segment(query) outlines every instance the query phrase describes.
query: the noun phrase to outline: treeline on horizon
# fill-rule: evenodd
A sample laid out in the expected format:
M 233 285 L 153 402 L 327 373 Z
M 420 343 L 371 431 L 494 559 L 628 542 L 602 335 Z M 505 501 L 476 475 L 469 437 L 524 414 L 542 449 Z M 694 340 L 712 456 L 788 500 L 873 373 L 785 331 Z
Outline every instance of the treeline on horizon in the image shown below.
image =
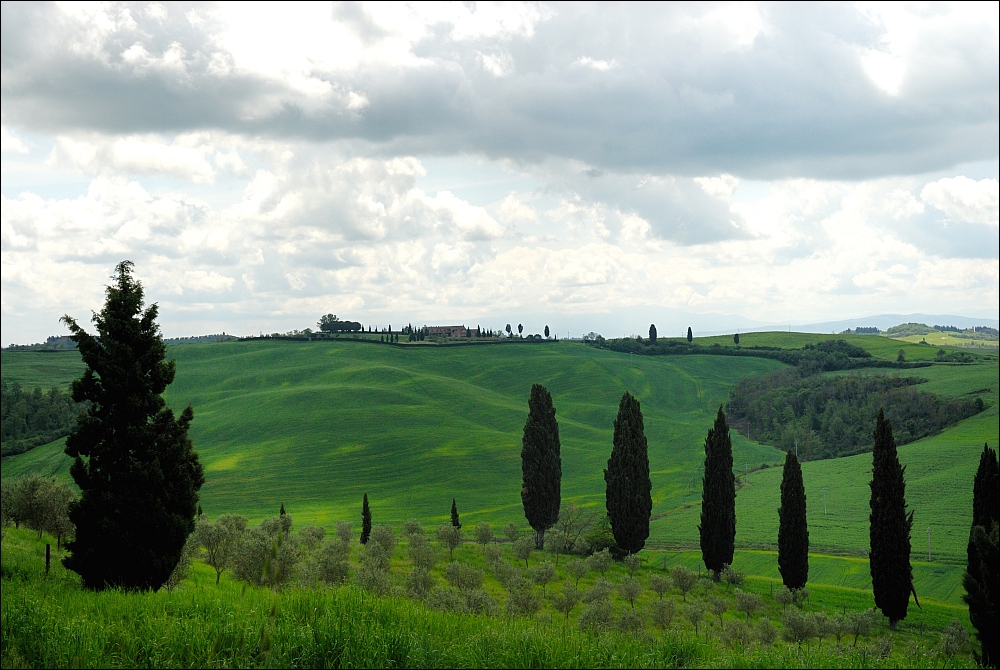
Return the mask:
M 886 415 L 893 425 L 896 442 L 903 445 L 940 432 L 946 428 L 985 409 L 983 398 L 946 399 L 914 387 L 926 381 L 920 378 L 879 375 L 854 375 L 834 376 L 804 375 L 800 368 L 777 370 L 767 375 L 747 377 L 736 384 L 730 393 L 728 407 L 732 425 L 752 439 L 788 451 L 797 450 L 800 460 L 825 459 L 871 452 L 871 437 L 880 408 L 885 408 Z
M 613 351 L 646 355 L 711 355 L 764 358 L 778 361 L 798 368 L 804 373 L 808 374 L 866 368 L 886 368 L 907 369 L 931 366 L 930 362 L 922 361 L 908 362 L 902 359 L 894 361 L 874 358 L 869 352 L 842 339 L 833 339 L 814 344 L 808 344 L 797 350 L 764 345 L 742 346 L 701 345 L 690 340 L 653 338 L 630 338 L 608 339 L 598 336 L 584 341 L 593 346 Z

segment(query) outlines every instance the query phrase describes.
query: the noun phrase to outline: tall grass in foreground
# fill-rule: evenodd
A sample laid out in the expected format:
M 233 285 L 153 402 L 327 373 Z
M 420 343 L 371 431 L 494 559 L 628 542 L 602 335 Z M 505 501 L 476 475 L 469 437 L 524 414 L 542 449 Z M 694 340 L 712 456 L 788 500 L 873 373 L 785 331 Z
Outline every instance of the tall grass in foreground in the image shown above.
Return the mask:
M 225 582 L 218 588 L 208 571 L 172 593 L 87 592 L 81 589 L 75 576 L 54 563 L 52 574 L 45 576 L 38 544 L 9 530 L 5 533 L 2 560 L 2 613 L 0 617 L 0 663 L 4 667 L 593 667 L 924 667 L 969 663 L 967 654 L 948 659 L 901 636 L 895 636 L 895 650 L 888 638 L 864 641 L 857 646 L 812 643 L 803 646 L 750 644 L 728 646 L 719 638 L 683 631 L 588 634 L 555 620 L 449 614 L 400 598 L 380 598 L 350 586 L 332 589 L 291 588 L 280 593 Z

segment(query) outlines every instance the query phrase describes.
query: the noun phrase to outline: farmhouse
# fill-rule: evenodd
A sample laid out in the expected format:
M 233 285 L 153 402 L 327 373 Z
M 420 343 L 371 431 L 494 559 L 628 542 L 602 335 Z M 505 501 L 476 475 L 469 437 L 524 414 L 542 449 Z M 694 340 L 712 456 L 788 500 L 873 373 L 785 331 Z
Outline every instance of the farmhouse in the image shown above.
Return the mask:
M 479 335 L 478 328 L 470 329 L 463 325 L 457 326 L 426 326 L 427 334 L 431 337 L 463 338 L 466 337 L 475 337 Z

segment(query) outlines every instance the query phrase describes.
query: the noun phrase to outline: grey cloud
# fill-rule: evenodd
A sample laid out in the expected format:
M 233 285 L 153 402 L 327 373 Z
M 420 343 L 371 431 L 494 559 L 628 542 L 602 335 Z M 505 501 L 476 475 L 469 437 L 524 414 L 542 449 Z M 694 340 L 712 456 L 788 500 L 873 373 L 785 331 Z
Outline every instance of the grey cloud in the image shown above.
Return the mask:
M 214 48 L 207 28 L 194 28 L 172 7 L 165 25 L 139 17 L 135 34 L 116 34 L 105 43 L 106 59 L 77 56 L 62 47 L 60 30 L 47 7 L 3 4 L 3 110 L 8 121 L 38 130 L 95 129 L 107 132 L 156 131 L 219 127 L 230 131 L 344 141 L 384 154 L 480 152 L 494 158 L 541 161 L 551 156 L 578 160 L 603 171 L 698 175 L 725 171 L 754 178 L 797 176 L 852 178 L 930 171 L 965 161 L 994 158 L 998 135 L 996 38 L 987 27 L 949 40 L 932 35 L 940 58 L 913 57 L 920 74 L 908 76 L 898 97 L 885 95 L 870 82 L 857 57 L 861 49 L 878 48 L 882 30 L 847 5 L 770 5 L 762 9 L 768 28 L 746 48 L 727 44 L 717 28 L 691 28 L 690 15 L 704 11 L 698 6 L 555 6 L 553 17 L 536 25 L 534 37 L 456 42 L 440 27 L 414 49 L 433 66 L 405 69 L 363 68 L 347 74 L 323 75 L 340 89 L 362 91 L 371 104 L 356 115 L 334 106 L 319 111 L 303 109 L 300 98 L 277 83 L 246 73 L 219 77 L 206 73 Z M 180 41 L 190 58 L 185 78 L 152 71 L 137 73 L 121 65 L 120 52 L 139 36 L 152 54 Z M 516 70 L 511 76 L 497 78 L 480 68 L 477 53 L 497 46 L 510 54 Z M 370 42 L 382 38 L 379 27 L 355 7 L 340 7 L 333 14 Z M 574 63 L 582 56 L 618 64 L 604 73 Z M 277 98 L 283 103 L 261 118 L 246 114 L 264 100 Z

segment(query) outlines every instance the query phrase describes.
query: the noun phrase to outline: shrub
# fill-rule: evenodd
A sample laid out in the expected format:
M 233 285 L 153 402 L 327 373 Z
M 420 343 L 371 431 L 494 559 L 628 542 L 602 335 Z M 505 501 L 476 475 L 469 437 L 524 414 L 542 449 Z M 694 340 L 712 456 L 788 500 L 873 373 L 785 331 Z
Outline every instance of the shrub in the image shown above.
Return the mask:
M 818 639 L 820 647 L 824 638 L 834 633 L 834 622 L 825 612 L 815 612 L 811 614 L 813 622 L 814 633 Z
M 350 552 L 350 544 L 339 537 L 327 539 L 321 549 L 317 561 L 318 577 L 327 584 L 341 584 L 347 581 L 349 570 L 349 565 L 348 561 Z
M 494 544 L 488 544 L 482 548 L 486 565 L 493 569 L 493 566 L 499 562 L 503 561 L 503 553 L 501 548 Z
M 420 566 L 415 566 L 406 580 L 406 588 L 411 597 L 418 599 L 423 599 L 435 587 L 435 580 L 427 568 Z
M 967 629 L 956 620 L 953 620 L 942 632 L 941 650 L 945 657 L 949 659 L 956 654 L 963 653 L 968 646 L 970 636 Z
M 664 594 L 670 590 L 670 583 L 666 576 L 656 573 L 649 576 L 649 589 L 658 595 L 658 598 L 662 600 Z
M 720 623 L 720 628 L 724 630 L 723 615 L 728 609 L 729 605 L 728 600 L 714 596 L 709 596 L 708 602 L 709 610 L 715 615 L 719 617 Z
M 796 643 L 799 648 L 803 642 L 807 642 L 809 638 L 815 635 L 815 625 L 812 617 L 802 613 L 795 609 L 784 611 L 782 618 L 783 627 L 782 634 L 783 639 L 790 643 Z
M 537 613 L 541 606 L 541 602 L 537 594 L 527 585 L 521 582 L 508 591 L 507 611 L 512 615 L 529 616 L 533 616 Z
M 725 643 L 730 646 L 739 645 L 743 647 L 748 647 L 754 640 L 756 636 L 753 628 L 749 625 L 743 622 L 737 621 L 730 622 L 729 626 L 722 631 L 722 637 Z
M 338 521 L 336 525 L 336 534 L 339 539 L 348 544 L 352 541 L 353 535 L 352 524 L 345 521 Z
M 848 633 L 854 636 L 854 638 L 852 646 L 857 646 L 858 638 L 863 636 L 865 637 L 869 636 L 879 617 L 878 611 L 873 608 L 862 612 L 851 612 L 848 616 Z
M 705 612 L 705 607 L 703 603 L 699 602 L 693 602 L 685 605 L 683 609 L 683 613 L 685 617 L 694 627 L 696 637 L 698 634 L 700 622 L 703 620 Z
M 526 568 L 528 567 L 528 561 L 532 552 L 535 548 L 535 543 L 533 539 L 529 537 L 522 537 L 514 542 L 513 551 L 515 556 L 520 560 L 524 560 Z
M 481 588 L 483 583 L 483 573 L 480 569 L 457 562 L 450 562 L 445 568 L 445 578 L 449 584 L 460 590 L 465 591 Z
M 722 580 L 726 583 L 727 587 L 731 585 L 734 586 L 740 586 L 744 583 L 746 578 L 745 573 L 735 569 L 730 565 L 725 565 L 721 573 Z
M 758 622 L 757 631 L 758 639 L 762 644 L 769 645 L 773 644 L 777 637 L 777 630 L 770 620 L 765 617 Z
M 499 611 L 499 606 L 496 600 L 487 592 L 480 588 L 475 588 L 465 592 L 467 610 L 473 614 L 494 615 Z
M 571 611 L 582 599 L 582 595 L 576 587 L 568 582 L 565 582 L 560 592 L 553 596 L 553 605 L 557 611 L 565 615 L 567 622 Z
M 435 587 L 427 594 L 426 603 L 431 608 L 443 611 L 462 613 L 466 611 L 466 604 L 465 599 L 459 591 L 453 587 Z
M 613 619 L 613 610 L 609 599 L 605 599 L 591 600 L 584 609 L 579 618 L 578 624 L 581 630 L 595 632 L 608 630 L 611 627 Z
M 774 592 L 773 598 L 775 602 L 781 605 L 783 611 L 786 609 L 788 605 L 792 603 L 794 599 L 793 592 L 783 585 Z
M 643 588 L 641 582 L 637 579 L 631 576 L 623 579 L 618 586 L 618 590 L 621 597 L 629 602 L 632 610 L 635 610 L 635 600 L 641 595 Z
M 615 622 L 615 627 L 619 632 L 634 633 L 643 629 L 643 621 L 641 616 L 634 609 L 627 608 L 623 608 L 620 613 Z
M 385 596 L 389 594 L 392 589 L 392 585 L 390 577 L 387 571 L 370 564 L 367 565 L 363 564 L 357 572 L 356 579 L 358 586 L 367 591 L 376 595 Z
M 412 563 L 415 567 L 420 567 L 430 571 L 435 562 L 433 549 L 425 536 L 415 534 L 410 536 L 409 545 L 409 556 Z
M 555 570 L 553 564 L 549 561 L 544 561 L 531 568 L 530 575 L 532 581 L 542 587 L 543 595 L 547 585 L 555 576 Z
M 504 535 L 510 543 L 514 543 L 520 538 L 521 532 L 515 523 L 509 522 L 504 528 Z
M 475 536 L 477 543 L 484 546 L 490 544 L 493 539 L 493 533 L 491 525 L 487 522 L 480 522 L 475 529 Z
M 650 604 L 650 617 L 654 625 L 665 631 L 670 627 L 676 612 L 676 605 L 673 599 L 659 599 Z
M 583 598 L 585 603 L 590 603 L 602 600 L 609 600 L 613 591 L 611 584 L 603 578 L 594 583 L 592 587 L 588 589 Z
M 450 560 L 454 560 L 454 550 L 461 545 L 461 529 L 453 525 L 449 522 L 439 526 L 436 533 L 439 541 L 449 549 L 450 555 Z
M 613 561 L 610 550 L 606 548 L 592 554 L 588 559 L 588 565 L 590 569 L 600 573 L 603 576 L 612 565 Z
M 695 585 L 697 578 L 696 573 L 684 566 L 678 565 L 671 568 L 671 578 L 675 587 L 682 593 L 682 598 L 686 603 L 686 595 Z
M 633 553 L 624 557 L 623 562 L 625 566 L 630 572 L 630 576 L 634 576 L 635 572 L 641 567 L 641 559 L 639 555 Z
M 588 565 L 586 561 L 581 559 L 573 559 L 569 561 L 565 567 L 567 574 L 574 579 L 575 586 L 579 586 L 579 582 L 589 571 Z
M 424 529 L 417 518 L 412 518 L 403 523 L 401 534 L 408 542 L 412 536 L 424 534 Z
M 763 604 L 761 596 L 755 593 L 745 592 L 738 588 L 735 590 L 736 608 L 737 610 L 745 613 L 747 622 L 749 622 L 751 616 L 757 611 L 763 608 Z

